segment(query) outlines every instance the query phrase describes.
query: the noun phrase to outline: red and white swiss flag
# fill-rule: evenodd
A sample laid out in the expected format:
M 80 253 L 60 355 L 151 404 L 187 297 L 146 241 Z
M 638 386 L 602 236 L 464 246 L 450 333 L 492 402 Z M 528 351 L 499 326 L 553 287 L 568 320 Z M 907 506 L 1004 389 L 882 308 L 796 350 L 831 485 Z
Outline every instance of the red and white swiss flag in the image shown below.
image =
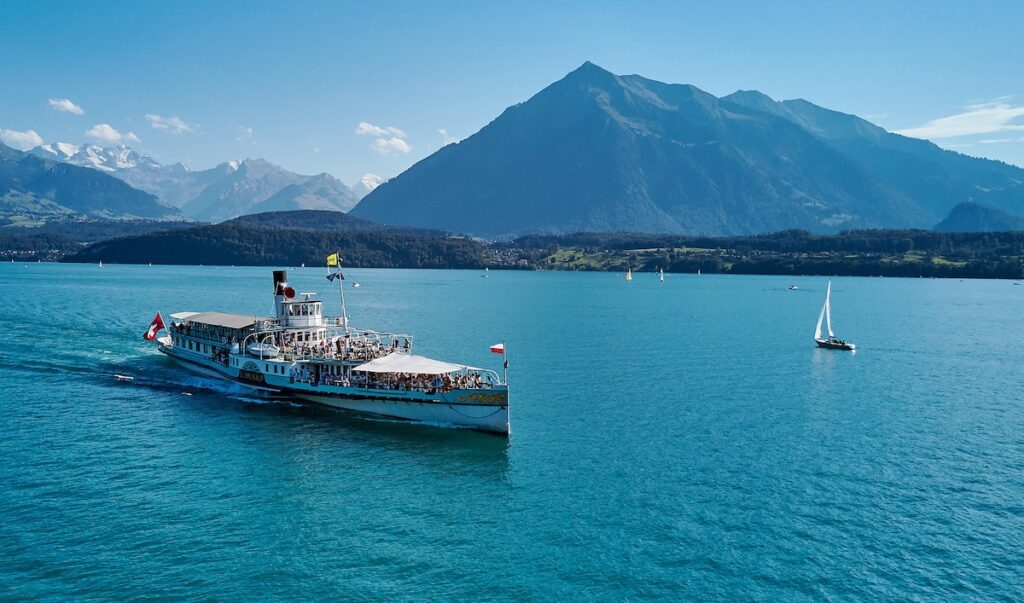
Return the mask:
M 159 312 L 149 326 L 144 335 L 144 339 L 148 341 L 155 341 L 157 332 L 164 328 L 164 323 Z
M 491 346 L 490 349 L 491 352 L 499 354 L 505 354 L 505 343 L 499 343 Z

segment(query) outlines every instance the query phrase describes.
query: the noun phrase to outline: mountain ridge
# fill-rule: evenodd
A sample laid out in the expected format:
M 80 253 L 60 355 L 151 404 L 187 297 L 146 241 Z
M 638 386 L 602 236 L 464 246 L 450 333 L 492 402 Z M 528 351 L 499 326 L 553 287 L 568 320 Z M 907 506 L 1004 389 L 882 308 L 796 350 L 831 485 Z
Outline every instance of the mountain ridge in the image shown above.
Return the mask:
M 1013 180 L 1024 180 L 1024 170 L 944 151 L 930 143 L 896 135 L 857 117 L 820 107 L 802 99 L 779 102 L 753 90 L 718 98 L 690 84 L 668 84 L 633 75 L 618 76 L 588 62 L 525 101 L 511 106 L 476 133 L 456 144 L 447 145 L 368 194 L 352 211 L 353 215 L 387 223 L 396 221 L 487 236 L 527 233 L 630 230 L 649 232 L 733 235 L 801 228 L 823 233 L 855 228 L 929 228 L 946 215 L 952 206 L 974 194 L 1005 211 L 1024 212 L 1024 189 Z
M 358 200 L 357 195 L 341 181 L 325 173 L 309 176 L 299 175 L 261 158 L 251 158 L 240 161 L 228 160 L 206 170 L 193 170 L 180 163 L 164 165 L 126 145 L 103 147 L 92 144 L 79 145 L 59 142 L 39 146 L 28 151 L 34 155 L 104 172 L 123 180 L 135 188 L 153 194 L 169 205 L 179 208 L 186 216 L 203 221 L 226 220 L 246 213 L 275 210 L 326 209 L 347 212 Z
M 1003 232 L 1024 231 L 1024 218 L 1019 217 L 972 202 L 964 202 L 954 207 L 943 221 L 936 225 L 934 230 L 940 232 Z
M 6 222 L 17 224 L 37 223 L 56 218 L 65 219 L 76 216 L 121 219 L 182 219 L 181 213 L 175 208 L 162 202 L 155 196 L 132 187 L 128 184 L 102 171 L 78 166 L 10 148 L 0 143 L 0 215 Z

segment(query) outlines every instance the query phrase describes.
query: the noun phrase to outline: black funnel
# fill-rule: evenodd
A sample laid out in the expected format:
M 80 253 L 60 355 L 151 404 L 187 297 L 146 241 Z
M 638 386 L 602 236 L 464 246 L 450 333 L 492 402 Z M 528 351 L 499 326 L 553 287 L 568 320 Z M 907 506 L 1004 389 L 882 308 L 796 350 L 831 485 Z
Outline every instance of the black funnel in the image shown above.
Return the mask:
M 273 270 L 274 288 L 275 295 L 283 295 L 283 290 L 287 282 L 287 271 L 283 270 Z

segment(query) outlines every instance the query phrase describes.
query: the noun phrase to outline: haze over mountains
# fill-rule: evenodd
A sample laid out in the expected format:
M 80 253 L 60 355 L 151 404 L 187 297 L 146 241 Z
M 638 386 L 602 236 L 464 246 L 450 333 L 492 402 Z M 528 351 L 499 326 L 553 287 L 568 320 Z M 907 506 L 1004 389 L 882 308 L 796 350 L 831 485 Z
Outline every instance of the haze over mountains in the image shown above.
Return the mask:
M 77 166 L 19 151 L 0 144 L 0 218 L 5 224 L 30 225 L 57 219 L 91 218 L 122 219 L 126 218 L 164 220 L 183 218 L 179 210 L 159 200 L 156 196 L 131 187 L 126 183 L 99 170 Z
M 226 161 L 210 169 L 193 171 L 181 163 L 164 165 L 123 145 L 105 148 L 94 145 L 75 145 L 67 143 L 53 143 L 30 150 L 32 154 L 102 171 L 118 178 L 138 189 L 154 194 L 164 202 L 180 209 L 186 216 L 203 221 L 220 221 L 246 214 L 272 210 L 317 209 L 348 211 L 357 203 L 359 197 L 342 182 L 326 173 L 310 176 L 296 174 L 262 159 L 247 159 L 243 161 Z
M 1024 216 L 1024 169 L 946 151 L 929 142 L 892 134 L 858 117 L 828 110 L 803 100 L 777 102 L 757 91 L 737 92 L 720 99 L 691 85 L 665 84 L 635 75 L 617 76 L 588 62 L 525 102 L 510 107 L 480 131 L 459 143 L 448 145 L 371 192 L 352 211 L 353 215 L 385 223 L 400 223 L 491 236 L 533 232 L 628 231 L 659 233 L 745 234 L 800 228 L 823 233 L 855 228 L 932 228 L 960 203 L 970 201 L 1013 215 Z
M 512 106 L 470 138 L 444 147 L 388 182 L 369 173 L 351 189 L 330 174 L 300 175 L 260 158 L 225 162 L 206 170 L 192 170 L 180 163 L 165 165 L 126 146 L 105 147 L 57 142 L 24 153 L 5 147 L 0 154 L 0 216 L 10 224 L 91 218 L 221 221 L 256 213 L 301 210 L 349 211 L 356 217 L 383 223 L 494 237 L 534 233 L 617 232 L 742 235 L 798 228 L 820 233 L 866 228 L 955 228 L 988 230 L 999 225 L 1015 227 L 1024 216 L 1024 169 L 944 150 L 929 142 L 893 134 L 858 117 L 833 111 L 802 100 L 776 101 L 758 91 L 740 91 L 718 98 L 691 85 L 665 84 L 636 75 L 618 76 L 588 62 L 522 103 Z

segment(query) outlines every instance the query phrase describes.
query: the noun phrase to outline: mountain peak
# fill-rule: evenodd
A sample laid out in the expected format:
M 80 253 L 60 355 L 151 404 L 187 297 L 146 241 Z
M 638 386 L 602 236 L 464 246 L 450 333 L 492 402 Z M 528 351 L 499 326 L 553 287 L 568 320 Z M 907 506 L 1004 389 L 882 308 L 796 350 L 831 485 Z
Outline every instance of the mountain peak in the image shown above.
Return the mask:
M 721 98 L 721 101 L 730 102 L 774 114 L 778 114 L 777 102 L 768 95 L 756 90 L 737 90 L 737 91 Z
M 567 74 L 562 81 L 583 81 L 593 83 L 612 80 L 618 77 L 609 71 L 589 61 L 585 61 L 582 65 Z
M 458 145 L 447 146 L 371 192 L 352 211 L 353 215 L 385 223 L 402 223 L 486 236 L 542 232 L 617 231 L 746 234 L 797 228 L 820 232 L 857 228 L 932 226 L 968 195 L 1011 214 L 1024 214 L 1024 171 L 942 152 L 936 147 L 889 134 L 859 118 L 798 101 L 777 102 L 758 91 L 739 91 L 721 100 L 691 85 L 663 83 L 636 75 L 615 75 L 588 61 L 525 101 L 514 105 Z

